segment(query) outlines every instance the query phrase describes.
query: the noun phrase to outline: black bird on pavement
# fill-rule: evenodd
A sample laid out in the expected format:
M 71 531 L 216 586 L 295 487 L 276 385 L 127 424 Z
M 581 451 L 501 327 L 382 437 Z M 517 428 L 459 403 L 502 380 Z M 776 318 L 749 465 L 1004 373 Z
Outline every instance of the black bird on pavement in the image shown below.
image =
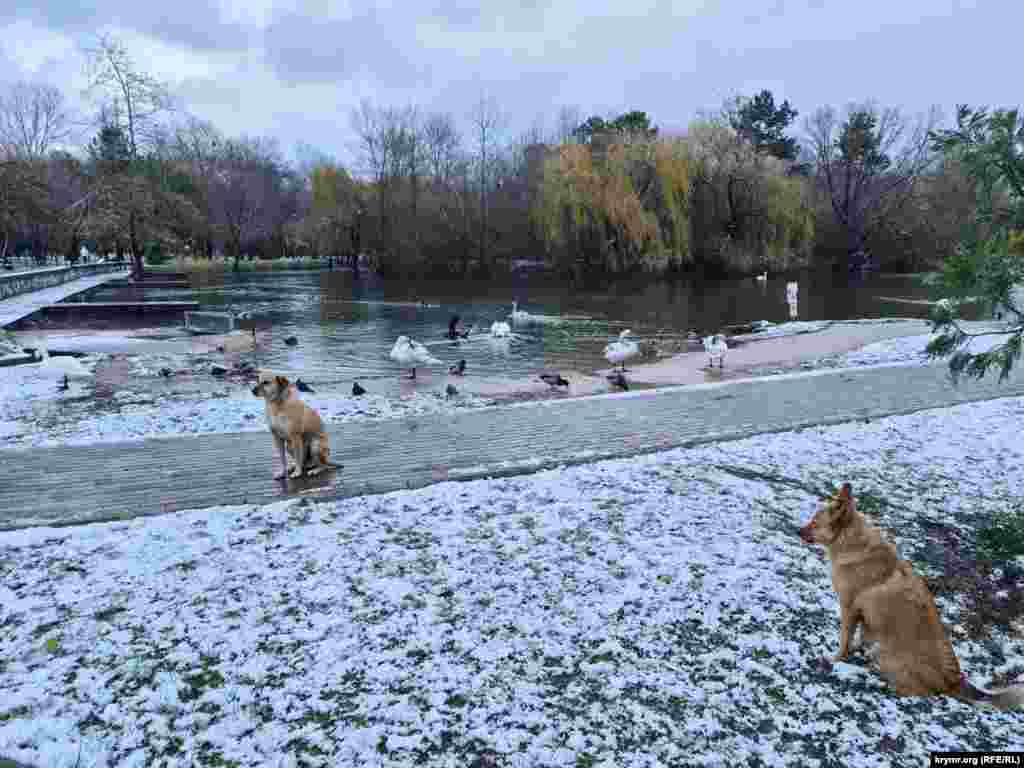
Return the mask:
M 557 373 L 542 373 L 539 377 L 540 380 L 548 384 L 553 388 L 561 386 L 564 387 L 569 387 L 569 382 Z
M 627 379 L 621 371 L 616 371 L 606 376 L 607 380 L 614 386 L 628 392 L 629 388 Z

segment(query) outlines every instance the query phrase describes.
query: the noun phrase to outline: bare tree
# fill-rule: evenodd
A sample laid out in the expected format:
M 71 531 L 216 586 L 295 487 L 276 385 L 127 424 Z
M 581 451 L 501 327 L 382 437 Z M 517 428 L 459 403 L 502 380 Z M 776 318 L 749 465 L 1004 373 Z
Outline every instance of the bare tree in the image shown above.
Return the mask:
M 99 36 L 96 46 L 84 50 L 87 58 L 86 71 L 90 81 L 88 92 L 101 92 L 119 108 L 113 110 L 126 137 L 131 158 L 138 157 L 142 148 L 154 142 L 157 137 L 157 119 L 160 114 L 174 110 L 168 86 L 161 81 L 139 69 L 123 44 L 115 37 L 105 34 Z
M 886 220 L 890 213 L 900 207 L 914 191 L 916 182 L 935 159 L 929 149 L 928 134 L 938 123 L 939 113 L 935 107 L 925 116 L 912 123 L 895 108 L 880 109 L 871 103 L 849 105 L 842 120 L 832 107 L 822 107 L 809 117 L 805 125 L 816 160 L 820 183 L 825 187 L 836 220 L 846 234 L 848 255 L 854 257 L 865 252 L 867 240 Z
M 71 116 L 64 104 L 64 97 L 60 90 L 52 85 L 24 82 L 12 84 L 5 93 L 0 93 L 0 153 L 12 158 L 27 160 L 42 159 L 58 144 L 67 140 L 71 134 Z
M 371 102 L 364 100 L 358 109 L 352 112 L 352 125 L 358 138 L 358 153 L 362 171 L 368 173 L 376 187 L 379 205 L 380 237 L 384 250 L 393 254 L 395 250 L 395 216 L 399 185 L 403 175 L 408 175 L 411 127 L 415 121 L 415 112 L 411 109 L 381 108 L 374 107 Z
M 190 116 L 175 128 L 170 148 L 170 157 L 187 167 L 195 185 L 195 203 L 198 210 L 200 226 L 194 246 L 209 259 L 213 257 L 215 216 L 211 191 L 214 171 L 225 140 L 213 124 Z
M 482 266 L 487 264 L 488 225 L 488 199 L 490 167 L 497 153 L 497 144 L 498 136 L 504 124 L 504 117 L 493 99 L 482 93 L 471 113 L 470 118 L 475 131 L 477 153 L 476 157 L 479 185 L 481 219 L 480 226 L 479 253 Z
M 447 113 L 436 113 L 427 117 L 423 124 L 423 139 L 425 147 L 427 170 L 436 189 L 447 188 L 455 173 L 461 143 L 461 139 L 453 117 Z
M 273 234 L 274 225 L 284 223 L 274 220 L 282 214 L 279 197 L 282 164 L 276 144 L 259 138 L 225 141 L 213 174 L 214 184 L 212 191 L 215 212 L 226 242 L 226 251 L 233 257 L 236 270 L 244 247 L 259 234 L 269 236 Z

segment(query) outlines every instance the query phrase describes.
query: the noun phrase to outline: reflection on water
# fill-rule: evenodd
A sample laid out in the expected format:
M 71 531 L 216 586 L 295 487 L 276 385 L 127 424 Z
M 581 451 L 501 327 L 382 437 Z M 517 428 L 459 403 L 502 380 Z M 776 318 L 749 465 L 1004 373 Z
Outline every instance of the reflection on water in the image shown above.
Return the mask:
M 640 339 L 656 337 L 669 342 L 681 339 L 691 330 L 703 335 L 728 325 L 760 320 L 836 320 L 867 317 L 927 317 L 927 305 L 883 302 L 879 296 L 927 299 L 930 292 L 910 276 L 858 275 L 851 279 L 846 273 L 809 273 L 798 276 L 797 302 L 788 301 L 787 283 L 795 278 L 709 280 L 685 277 L 671 280 L 636 279 L 595 286 L 567 285 L 548 273 L 527 273 L 495 280 L 383 281 L 371 275 L 324 271 L 193 276 L 193 290 L 148 289 L 146 294 L 151 300 L 194 299 L 206 310 L 249 311 L 272 324 L 271 341 L 251 358 L 257 365 L 304 372 L 327 384 L 353 378 L 396 377 L 398 368 L 387 356 L 398 335 L 407 335 L 428 345 L 434 355 L 449 365 L 465 358 L 469 372 L 521 376 L 546 368 L 588 371 L 607 366 L 602 354 L 604 346 L 626 326 Z M 514 300 L 527 312 L 569 318 L 563 322 L 515 327 L 512 340 L 493 340 L 487 333 L 493 320 L 507 320 Z M 475 325 L 471 339 L 454 343 L 445 338 L 448 321 L 456 313 L 465 325 Z M 116 301 L 117 288 L 100 288 L 90 294 L 90 301 Z M 298 336 L 298 346 L 284 345 L 285 337 Z

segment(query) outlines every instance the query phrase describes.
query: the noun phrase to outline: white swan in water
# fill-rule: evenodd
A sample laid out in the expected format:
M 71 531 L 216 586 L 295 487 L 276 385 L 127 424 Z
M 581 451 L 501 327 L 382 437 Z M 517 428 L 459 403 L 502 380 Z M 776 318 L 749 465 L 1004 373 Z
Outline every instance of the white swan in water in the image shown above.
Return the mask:
M 767 280 L 768 276 L 768 272 L 764 271 L 756 276 L 756 280 L 761 281 L 763 282 Z
M 625 362 L 630 359 L 639 355 L 640 351 L 639 345 L 634 341 L 631 340 L 631 331 L 627 329 L 622 331 L 618 340 L 607 345 L 604 351 L 605 358 L 614 365 L 621 364 L 621 370 L 626 371 Z
M 717 358 L 719 362 L 719 367 L 723 368 L 724 359 L 725 355 L 728 350 L 728 346 L 725 337 L 719 333 L 703 338 L 703 345 L 710 358 L 710 367 L 714 367 L 714 362 Z
M 441 361 L 431 356 L 428 349 L 423 344 L 403 335 L 398 337 L 390 353 L 390 358 L 404 367 L 411 367 L 410 379 L 416 379 L 416 366 L 441 365 Z
M 530 324 L 536 322 L 536 318 L 528 312 L 518 309 L 518 302 L 514 302 L 512 312 L 510 316 L 513 324 Z
M 490 335 L 495 338 L 507 338 L 511 336 L 511 327 L 507 322 L 501 321 L 495 321 L 491 326 L 490 331 Z

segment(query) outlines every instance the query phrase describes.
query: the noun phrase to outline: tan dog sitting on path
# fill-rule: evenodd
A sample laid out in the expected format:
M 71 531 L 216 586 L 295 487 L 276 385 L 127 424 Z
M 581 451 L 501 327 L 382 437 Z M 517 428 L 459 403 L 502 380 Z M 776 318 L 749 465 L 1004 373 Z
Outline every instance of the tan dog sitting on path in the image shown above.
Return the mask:
M 328 439 L 319 414 L 295 395 L 290 383 L 286 377 L 267 372 L 260 371 L 257 384 L 252 390 L 253 395 L 264 398 L 267 419 L 282 466 L 282 471 L 275 475 L 273 479 L 282 479 L 287 472 L 291 478 L 300 477 L 308 470 L 309 475 L 314 476 L 335 465 L 328 462 Z M 290 474 L 285 448 L 294 462 Z
M 832 567 L 832 582 L 840 603 L 840 627 L 839 648 L 833 662 L 847 658 L 857 626 L 863 624 L 863 642 L 877 642 L 879 670 L 900 695 L 917 696 L 946 694 L 974 704 L 991 706 L 1001 710 L 1024 709 L 1024 685 L 996 692 L 983 691 L 972 685 L 961 672 L 959 663 L 938 613 L 934 600 L 923 579 L 914 573 L 910 563 L 899 558 L 896 549 L 856 508 L 849 483 L 844 483 L 839 491 L 825 501 L 799 533 L 803 541 L 825 545 Z

